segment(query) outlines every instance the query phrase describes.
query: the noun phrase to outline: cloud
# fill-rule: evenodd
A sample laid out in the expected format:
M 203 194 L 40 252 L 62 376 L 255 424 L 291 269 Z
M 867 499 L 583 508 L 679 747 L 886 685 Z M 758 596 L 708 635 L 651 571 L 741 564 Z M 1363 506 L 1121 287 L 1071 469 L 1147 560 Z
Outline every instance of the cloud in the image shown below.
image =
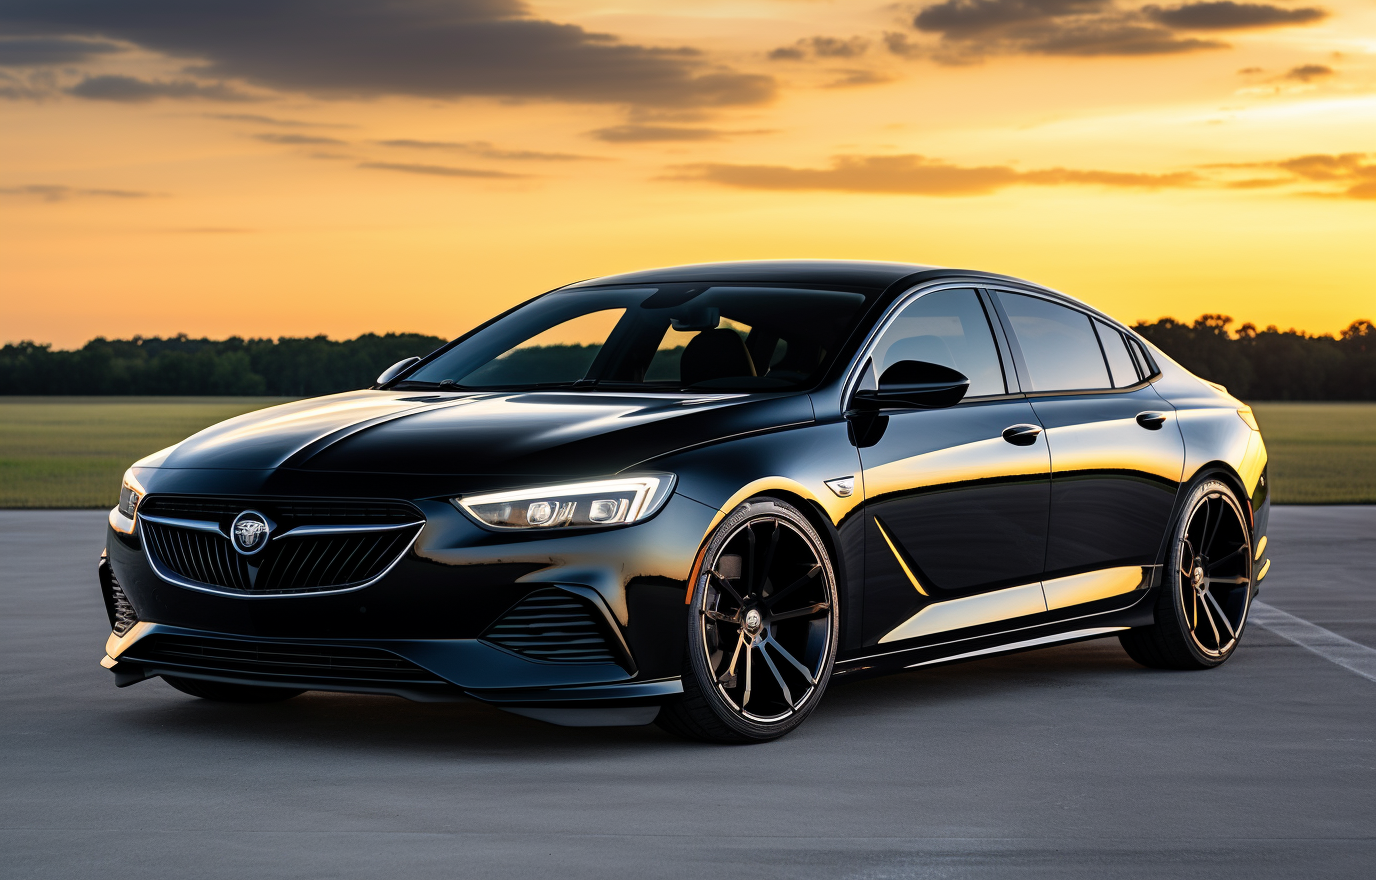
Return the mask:
M 1317 80 L 1333 76 L 1337 73 L 1329 66 L 1318 64 L 1305 64 L 1293 68 L 1282 75 L 1283 79 L 1304 83 L 1308 83 Z
M 455 142 L 402 139 L 375 141 L 379 145 L 396 148 L 449 151 L 458 152 L 490 159 L 521 161 L 606 161 L 603 157 L 589 156 L 567 153 L 504 149 L 495 147 L 491 142 L 481 141 Z
M 145 103 L 162 98 L 211 100 L 220 101 L 246 101 L 254 98 L 223 83 L 202 83 L 189 80 L 159 81 L 144 80 L 122 75 L 89 76 L 66 90 L 68 94 L 86 99 L 128 103 Z
M 259 133 L 251 136 L 255 139 L 268 143 L 282 145 L 344 145 L 348 142 L 334 138 L 287 133 Z
M 49 37 L 0 37 L 0 67 L 31 67 L 84 62 L 106 55 L 123 51 L 123 47 L 109 41 L 53 36 Z
M 715 128 L 650 125 L 644 124 L 624 124 L 595 130 L 587 133 L 596 139 L 612 143 L 679 142 L 718 140 L 728 133 Z
M 1308 154 L 1280 160 L 1238 163 L 1224 163 L 1202 166 L 1207 169 L 1231 170 L 1238 169 L 1260 169 L 1282 173 L 1280 177 L 1250 178 L 1236 180 L 1224 179 L 1223 185 L 1230 188 L 1246 189 L 1290 185 L 1318 184 L 1326 187 L 1320 190 L 1304 190 L 1299 195 L 1367 200 L 1376 199 L 1376 159 L 1366 153 L 1342 153 L 1338 154 Z
M 492 170 L 420 164 L 377 162 L 363 162 L 358 164 L 358 168 L 393 171 L 410 174 L 449 177 L 495 179 L 519 179 L 529 177 L 524 175 Z
M 1121 7 L 1113 0 L 947 0 L 923 7 L 912 19 L 915 30 L 941 37 L 933 56 L 946 63 L 967 63 L 993 52 L 1066 56 L 1136 56 L 1176 54 L 1224 48 L 1229 44 L 1193 33 L 1315 23 L 1328 15 L 1317 7 L 1290 8 L 1260 3 L 1211 2 L 1189 3 L 1168 8 L 1153 4 L 1137 10 Z M 886 36 L 886 43 L 892 53 L 911 57 L 919 52 L 911 43 Z
M 937 196 L 972 196 L 990 194 L 1009 187 L 1021 185 L 1093 185 L 1144 190 L 1187 187 L 1197 184 L 1201 178 L 1193 172 L 1151 174 L 1055 168 L 1023 172 L 1006 165 L 960 166 L 914 154 L 887 156 L 864 156 L 846 155 L 834 157 L 830 167 L 821 169 L 770 165 L 744 165 L 717 163 L 701 163 L 679 166 L 671 176 L 675 179 L 702 180 L 740 188 L 771 190 L 817 191 Z
M 94 188 L 78 188 L 64 185 L 46 184 L 34 184 L 11 187 L 0 187 L 0 195 L 35 197 L 48 202 L 58 202 L 83 197 L 93 197 L 123 199 L 139 199 L 155 197 L 157 194 L 151 192 Z
M 26 100 L 41 101 L 59 94 L 57 78 L 52 71 L 39 69 L 20 74 L 13 74 L 0 70 L 0 99 L 9 100 Z
M 925 51 L 923 47 L 912 42 L 907 34 L 896 32 L 884 32 L 883 41 L 886 49 L 892 54 L 904 58 L 916 58 L 921 56 Z
M 839 71 L 842 75 L 837 79 L 826 84 L 826 88 L 843 88 L 882 84 L 892 81 L 893 77 L 876 71 L 860 69 Z
M 770 52 L 767 57 L 773 60 L 802 60 L 810 56 L 818 58 L 837 59 L 852 59 L 864 55 L 868 49 L 868 41 L 861 37 L 841 38 L 822 36 L 801 39 L 792 45 L 778 48 Z
M 239 79 L 272 89 L 329 98 L 401 95 L 443 99 L 477 96 L 672 107 L 717 107 L 758 104 L 772 99 L 776 85 L 771 77 L 740 72 L 711 62 L 702 52 L 691 48 L 660 48 L 624 43 L 616 37 L 538 18 L 522 0 L 129 0 L 9 0 L 0 7 L 0 28 L 37 37 L 70 36 L 124 41 L 172 57 L 196 60 L 198 75 L 220 79 Z
M 323 123 L 279 118 L 255 114 L 207 113 L 202 115 L 206 118 L 227 121 L 300 128 L 346 128 L 354 126 L 342 124 Z
M 1329 15 L 1325 10 L 1314 7 L 1288 8 L 1267 4 L 1233 2 L 1229 0 L 1220 2 L 1199 2 L 1168 8 L 1152 5 L 1143 7 L 1142 12 L 1148 19 L 1173 28 L 1188 30 L 1235 30 L 1309 24 L 1323 20 Z

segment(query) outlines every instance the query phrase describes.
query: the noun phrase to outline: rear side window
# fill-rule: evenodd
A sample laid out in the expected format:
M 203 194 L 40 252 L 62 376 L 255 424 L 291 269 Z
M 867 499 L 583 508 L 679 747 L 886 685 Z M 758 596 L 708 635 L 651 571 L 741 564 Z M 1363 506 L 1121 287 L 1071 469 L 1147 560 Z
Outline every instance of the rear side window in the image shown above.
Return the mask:
M 1104 322 L 1095 319 L 1094 324 L 1104 351 L 1114 388 L 1121 388 L 1135 384 L 1141 380 L 1124 338 L 1120 332 Z
M 1000 301 L 1012 324 L 1012 328 L 1023 354 L 1032 388 L 1036 392 L 1111 388 L 1110 376 L 1090 319 L 1083 313 L 1039 298 L 999 291 Z

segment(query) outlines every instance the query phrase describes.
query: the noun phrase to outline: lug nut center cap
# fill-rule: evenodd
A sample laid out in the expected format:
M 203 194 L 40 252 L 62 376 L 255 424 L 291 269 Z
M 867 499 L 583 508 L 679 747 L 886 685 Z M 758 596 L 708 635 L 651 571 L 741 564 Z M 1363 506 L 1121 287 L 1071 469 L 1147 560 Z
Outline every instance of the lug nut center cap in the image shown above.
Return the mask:
M 758 630 L 762 624 L 762 617 L 759 611 L 755 609 L 751 609 L 746 612 L 744 620 L 746 628 L 752 631 Z
M 1202 567 L 1197 567 L 1191 572 L 1191 585 L 1197 588 L 1203 583 L 1205 575 Z

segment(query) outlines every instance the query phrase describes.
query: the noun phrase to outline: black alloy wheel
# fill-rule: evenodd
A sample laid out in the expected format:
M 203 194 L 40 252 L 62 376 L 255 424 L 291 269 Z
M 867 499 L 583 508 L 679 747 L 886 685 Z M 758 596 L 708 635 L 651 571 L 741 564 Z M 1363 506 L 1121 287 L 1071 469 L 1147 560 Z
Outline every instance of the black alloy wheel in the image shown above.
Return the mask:
M 684 696 L 662 709 L 657 723 L 674 734 L 711 742 L 758 743 L 780 737 L 800 724 L 818 703 L 833 669 L 838 633 L 837 594 L 833 567 L 823 542 L 807 519 L 793 506 L 775 499 L 755 499 L 740 506 L 717 527 L 704 550 L 689 609 L 687 654 L 683 674 Z
M 1155 614 L 1156 624 L 1122 633 L 1120 640 L 1129 655 L 1142 664 L 1156 668 L 1197 669 L 1217 667 L 1231 655 L 1241 639 L 1253 593 L 1253 553 L 1249 520 L 1233 491 L 1222 481 L 1208 480 L 1193 489 L 1177 527 Z

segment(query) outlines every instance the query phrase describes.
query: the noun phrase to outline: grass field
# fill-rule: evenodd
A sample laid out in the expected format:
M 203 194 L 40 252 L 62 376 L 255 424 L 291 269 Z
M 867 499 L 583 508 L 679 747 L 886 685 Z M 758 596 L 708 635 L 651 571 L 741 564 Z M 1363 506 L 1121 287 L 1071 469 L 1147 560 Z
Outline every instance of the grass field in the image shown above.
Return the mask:
M 275 398 L 220 398 L 0 397 L 0 508 L 44 507 L 93 508 L 114 506 L 123 470 L 136 459 L 172 444 L 206 426 L 238 414 L 282 402 Z M 1376 403 L 1261 403 L 1253 406 L 1267 439 L 1274 500 L 1279 503 L 1376 503 Z

